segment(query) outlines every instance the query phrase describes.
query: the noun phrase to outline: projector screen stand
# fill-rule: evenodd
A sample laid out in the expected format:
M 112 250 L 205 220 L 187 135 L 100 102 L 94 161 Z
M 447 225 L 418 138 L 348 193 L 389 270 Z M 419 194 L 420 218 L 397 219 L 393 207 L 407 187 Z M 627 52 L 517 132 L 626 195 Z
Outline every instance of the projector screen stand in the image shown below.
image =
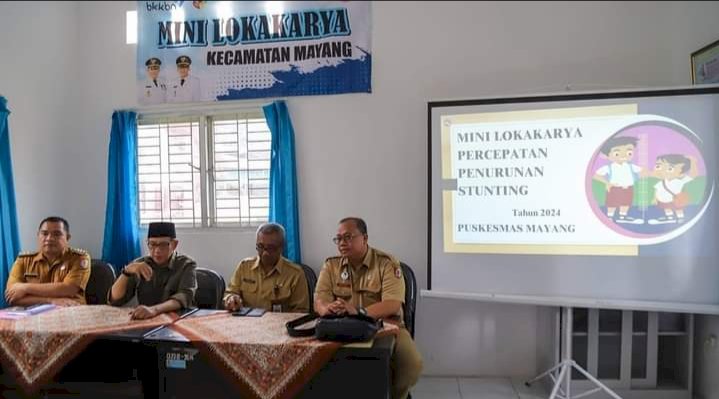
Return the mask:
M 572 307 L 566 306 L 562 308 L 562 329 L 565 338 L 561 348 L 562 356 L 562 360 L 558 364 L 525 383 L 528 387 L 533 383 L 547 376 L 551 378 L 554 384 L 549 399 L 575 399 L 591 395 L 602 390 L 615 399 L 622 399 L 622 398 L 590 374 L 575 362 L 572 358 Z M 572 395 L 571 388 L 571 374 L 573 368 L 582 374 L 597 387 L 584 392 Z

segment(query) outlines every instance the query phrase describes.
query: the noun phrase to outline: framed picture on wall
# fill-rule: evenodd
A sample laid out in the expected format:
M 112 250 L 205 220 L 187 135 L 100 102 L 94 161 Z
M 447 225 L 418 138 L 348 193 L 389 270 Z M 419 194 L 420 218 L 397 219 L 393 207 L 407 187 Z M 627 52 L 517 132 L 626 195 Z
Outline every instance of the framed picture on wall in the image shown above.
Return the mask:
M 719 40 L 718 40 L 696 51 L 691 54 L 692 78 L 692 84 L 702 84 L 719 83 Z

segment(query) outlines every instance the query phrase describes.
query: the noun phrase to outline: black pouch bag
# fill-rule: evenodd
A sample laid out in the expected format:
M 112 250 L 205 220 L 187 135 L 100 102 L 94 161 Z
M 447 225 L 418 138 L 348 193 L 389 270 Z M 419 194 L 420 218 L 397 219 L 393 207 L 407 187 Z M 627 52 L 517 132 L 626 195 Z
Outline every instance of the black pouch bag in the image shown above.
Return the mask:
M 291 321 L 285 324 L 289 335 L 294 337 L 301 336 L 310 336 L 314 335 L 318 340 L 345 342 L 360 342 L 372 339 L 383 326 L 382 320 L 376 320 L 372 317 L 361 315 L 347 315 L 341 316 L 331 315 L 320 317 L 313 328 L 303 329 L 296 329 L 298 327 L 319 317 L 315 314 L 310 314 Z

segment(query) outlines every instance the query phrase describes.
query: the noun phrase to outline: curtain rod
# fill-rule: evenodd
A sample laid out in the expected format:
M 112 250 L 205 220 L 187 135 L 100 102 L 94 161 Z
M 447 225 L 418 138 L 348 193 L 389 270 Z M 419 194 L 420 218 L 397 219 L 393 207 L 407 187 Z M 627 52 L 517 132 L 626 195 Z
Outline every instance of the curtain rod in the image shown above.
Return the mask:
M 235 111 L 247 109 L 256 109 L 273 102 L 277 100 L 285 100 L 282 98 L 269 98 L 265 99 L 243 100 L 206 103 L 178 104 L 162 104 L 147 106 L 134 107 L 126 108 L 122 108 L 123 110 L 132 111 L 144 116 L 178 114 L 210 113 L 226 111 Z

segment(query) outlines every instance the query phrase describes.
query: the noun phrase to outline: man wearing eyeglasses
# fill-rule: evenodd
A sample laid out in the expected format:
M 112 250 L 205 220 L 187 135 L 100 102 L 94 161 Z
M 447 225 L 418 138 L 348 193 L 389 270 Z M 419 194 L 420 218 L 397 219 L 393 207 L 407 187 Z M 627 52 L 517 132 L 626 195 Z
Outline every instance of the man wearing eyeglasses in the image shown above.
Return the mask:
M 226 309 L 234 311 L 242 307 L 262 308 L 269 311 L 278 312 L 298 312 L 305 313 L 309 311 L 309 293 L 307 281 L 302 267 L 293 263 L 282 256 L 285 240 L 285 231 L 281 225 L 274 223 L 266 223 L 258 227 L 256 238 L 256 245 L 257 255 L 243 260 L 238 264 L 224 297 L 224 304 Z
M 340 256 L 331 257 L 326 260 L 320 273 L 315 292 L 314 309 L 322 316 L 327 315 L 362 314 L 396 324 L 400 327 L 391 361 L 393 373 L 392 390 L 392 399 L 406 398 L 411 387 L 417 382 L 422 368 L 422 360 L 414 342 L 403 324 L 402 309 L 405 293 L 405 286 L 399 261 L 390 255 L 369 246 L 366 222 L 359 218 L 350 217 L 340 220 L 337 234 L 332 240 L 338 247 Z
M 84 292 L 90 276 L 90 256 L 83 250 L 69 247 L 68 243 L 71 237 L 68 222 L 60 217 L 52 216 L 44 219 L 39 226 L 37 236 L 39 251 L 20 254 L 14 263 L 8 279 L 5 295 L 6 301 L 12 306 L 27 306 L 42 303 L 51 303 L 62 306 L 85 304 Z
M 135 260 L 124 268 L 112 287 L 108 295 L 108 302 L 114 306 L 120 306 L 129 302 L 133 297 L 137 297 L 138 306 L 132 310 L 131 315 L 133 319 L 148 319 L 164 313 L 192 307 L 197 286 L 196 273 L 196 262 L 190 257 L 180 254 L 175 251 L 178 245 L 174 224 L 167 222 L 156 222 L 149 225 L 147 243 L 149 255 Z

